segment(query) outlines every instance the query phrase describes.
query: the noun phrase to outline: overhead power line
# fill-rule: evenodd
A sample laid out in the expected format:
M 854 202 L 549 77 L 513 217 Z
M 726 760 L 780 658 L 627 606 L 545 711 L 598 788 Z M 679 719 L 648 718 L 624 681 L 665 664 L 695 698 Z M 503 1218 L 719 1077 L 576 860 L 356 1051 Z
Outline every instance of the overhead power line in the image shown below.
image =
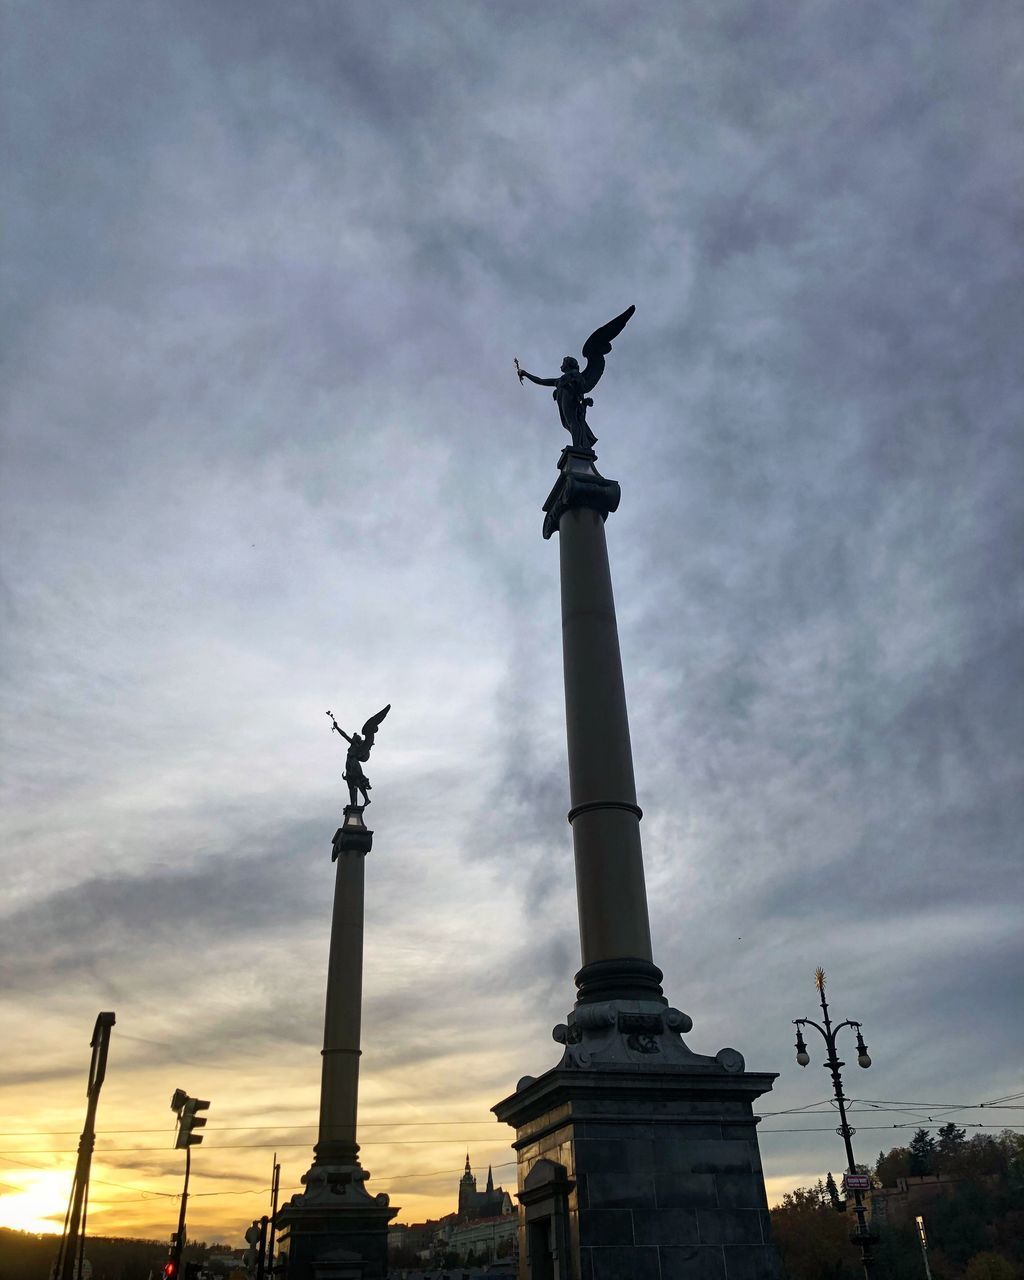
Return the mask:
M 1013 1105 L 1015 1099 L 1024 1098 L 1023 1091 L 990 1101 L 970 1104 L 851 1098 L 849 1110 L 858 1110 L 857 1103 L 872 1111 L 919 1109 L 935 1111 L 983 1109 L 1024 1110 L 1024 1103 Z M 500 1124 L 495 1120 L 461 1118 L 448 1120 L 359 1122 L 359 1129 L 399 1129 L 429 1127 L 475 1126 L 494 1130 Z M 224 1132 L 289 1132 L 318 1129 L 318 1124 L 295 1124 L 283 1123 L 276 1125 L 217 1125 L 206 1128 L 206 1135 Z M 828 1097 L 784 1110 L 759 1113 L 758 1118 L 765 1119 L 794 1114 L 830 1114 L 834 1109 L 834 1101 Z M 48 1130 L 0 1131 L 0 1137 L 26 1137 L 77 1136 L 78 1130 Z M 173 1132 L 172 1125 L 158 1128 L 130 1128 L 97 1130 L 97 1137 Z M 450 1139 L 420 1139 L 424 1142 L 444 1142 Z M 824 1108 L 816 1113 L 814 1108 Z
M 923 1108 L 931 1112 L 941 1112 L 943 1120 L 953 1111 L 983 1109 L 1023 1110 L 1024 1105 L 1012 1105 L 1024 1097 L 1024 1090 L 983 1102 L 970 1104 L 891 1100 L 851 1099 L 869 1113 L 889 1111 L 905 1115 L 911 1108 Z M 10 1165 L 48 1172 L 53 1172 L 53 1164 L 45 1165 L 15 1158 L 22 1155 L 57 1156 L 74 1154 L 74 1148 L 0 1151 L 0 1159 Z M 493 1122 L 462 1119 L 451 1120 L 366 1122 L 360 1128 L 410 1128 L 432 1126 L 486 1126 L 493 1130 Z M 373 1177 L 376 1186 L 460 1175 L 462 1167 L 391 1175 L 378 1174 Z M 464 1134 L 457 1139 L 383 1139 L 361 1145 L 371 1146 L 480 1144 L 482 1138 Z M 137 1193 L 140 1202 L 156 1197 L 175 1200 L 181 1193 L 93 1178 L 94 1184 Z M 818 1110 L 830 1099 L 820 1099 L 802 1106 L 762 1114 L 759 1119 L 831 1113 L 832 1109 Z M 249 1132 L 293 1130 L 317 1127 L 313 1125 L 261 1125 L 257 1126 L 223 1126 L 206 1132 Z M 909 1128 L 936 1129 L 942 1127 L 929 1115 L 927 1124 L 914 1120 L 898 1123 L 859 1126 L 863 1130 L 890 1131 Z M 249 1187 L 192 1193 L 205 1198 L 261 1195 L 269 1193 L 268 1187 Z M 273 1147 L 307 1147 L 306 1143 L 275 1143 L 270 1144 L 250 1143 L 215 1144 L 210 1150 L 269 1150 Z M 832 1126 L 789 1126 L 760 1128 L 763 1134 L 831 1132 Z M 49 1137 L 73 1135 L 76 1131 L 21 1131 L 4 1131 L 0 1136 Z M 121 1153 L 141 1154 L 163 1151 L 156 1147 L 99 1149 L 96 1154 L 101 1157 Z M 968 1122 L 961 1127 L 979 1130 L 1021 1130 L 1024 1125 Z M 101 1132 L 111 1135 L 142 1133 L 167 1133 L 166 1128 L 109 1130 Z M 515 1168 L 515 1160 L 491 1164 L 494 1169 Z M 118 1204 L 138 1202 L 121 1199 Z M 302 1190 L 297 1186 L 288 1191 Z
M 857 1131 L 883 1130 L 888 1131 L 912 1128 L 928 1130 L 942 1128 L 937 1123 L 927 1124 L 919 1124 L 916 1120 L 905 1124 L 866 1125 L 857 1126 Z M 759 1134 L 764 1133 L 773 1134 L 782 1133 L 835 1132 L 834 1127 L 826 1127 L 762 1129 L 757 1130 Z M 988 1124 L 965 1122 L 961 1127 L 973 1129 L 1015 1130 L 1024 1129 L 1024 1125 L 1016 1124 Z
M 206 1151 L 241 1150 L 264 1151 L 275 1149 L 300 1148 L 304 1149 L 309 1145 L 305 1142 L 287 1143 L 276 1142 L 272 1143 L 230 1143 L 212 1144 Z M 434 1140 L 419 1139 L 409 1140 L 386 1140 L 360 1144 L 366 1146 L 447 1145 L 461 1147 L 465 1145 L 465 1138 Z M 0 1157 L 28 1155 L 56 1155 L 75 1154 L 75 1148 L 56 1148 L 44 1149 L 36 1148 L 22 1150 L 0 1151 Z M 916 1128 L 930 1129 L 941 1127 L 936 1123 L 920 1124 L 916 1121 L 878 1125 L 862 1125 L 857 1127 L 862 1131 Z M 146 1154 L 165 1151 L 163 1147 L 145 1146 L 146 1147 L 96 1148 L 97 1156 L 115 1154 Z M 759 1129 L 759 1133 L 833 1132 L 831 1126 L 804 1128 L 790 1128 L 784 1127 Z M 1016 1124 L 990 1124 L 965 1121 L 962 1127 L 974 1129 L 1022 1129 L 1024 1125 Z
M 442 1177 L 455 1177 L 462 1173 L 462 1168 L 443 1169 L 390 1175 L 374 1174 L 374 1184 L 378 1186 L 411 1181 L 422 1181 Z M 141 1201 L 153 1197 L 178 1199 L 181 1193 L 164 1191 L 93 1178 L 93 1182 L 139 1193 Z M 217 1191 L 189 1193 L 206 1197 L 243 1196 L 269 1193 L 269 1187 L 256 1188 L 222 1189 Z M 761 1129 L 761 1133 L 776 1135 L 793 1133 L 832 1132 L 831 1127 L 784 1127 Z M 863 1130 L 886 1130 L 910 1128 L 938 1129 L 939 1125 L 917 1125 L 905 1124 L 862 1126 Z M 51 1171 L 53 1166 L 38 1165 L 12 1158 L 10 1153 L 0 1151 L 0 1157 L 8 1163 L 28 1168 Z M 977 1129 L 1023 1129 L 1024 1125 L 979 1124 L 962 1126 Z M 515 1168 L 515 1160 L 503 1162 L 491 1162 L 494 1169 Z M 241 1149 L 268 1150 L 271 1148 L 243 1144 Z M 68 1152 L 37 1152 L 28 1154 L 69 1154 Z M 289 1192 L 302 1190 L 300 1186 L 285 1189 Z M 130 1203 L 122 1200 L 118 1203 Z

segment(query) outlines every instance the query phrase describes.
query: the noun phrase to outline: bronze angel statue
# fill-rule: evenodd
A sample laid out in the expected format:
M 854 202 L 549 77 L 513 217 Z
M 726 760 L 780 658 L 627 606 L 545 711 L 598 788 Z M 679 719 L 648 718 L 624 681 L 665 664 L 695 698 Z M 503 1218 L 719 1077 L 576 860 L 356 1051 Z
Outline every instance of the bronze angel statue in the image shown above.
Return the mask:
M 358 732 L 350 736 L 342 730 L 329 710 L 325 713 L 331 718 L 333 728 L 350 744 L 346 756 L 346 766 L 343 778 L 349 788 L 350 806 L 358 807 L 357 792 L 362 794 L 364 807 L 370 803 L 368 792 L 372 787 L 361 766 L 369 759 L 377 730 L 389 711 L 391 704 L 386 707 L 366 721 L 362 729 L 362 737 Z
M 626 311 L 594 332 L 583 345 L 582 353 L 587 362 L 581 372 L 577 359 L 566 355 L 561 365 L 560 378 L 545 379 L 537 377 L 521 368 L 516 358 L 515 365 L 520 382 L 525 378 L 538 385 L 554 387 L 553 398 L 557 403 L 562 425 L 571 435 L 573 449 L 591 450 L 597 439 L 586 422 L 586 411 L 593 403 L 588 394 L 597 384 L 605 368 L 605 357 L 610 353 L 612 341 L 617 337 L 635 311 L 635 306 L 631 305 Z

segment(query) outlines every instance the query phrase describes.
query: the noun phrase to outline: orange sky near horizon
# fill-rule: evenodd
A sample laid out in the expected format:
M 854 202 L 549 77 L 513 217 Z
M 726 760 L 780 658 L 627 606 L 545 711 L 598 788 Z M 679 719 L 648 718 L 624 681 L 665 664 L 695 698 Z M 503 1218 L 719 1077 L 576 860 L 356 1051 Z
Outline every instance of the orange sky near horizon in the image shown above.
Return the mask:
M 269 1211 L 272 1161 L 275 1149 L 282 1167 L 282 1200 L 301 1189 L 299 1179 L 310 1164 L 320 1082 L 308 1078 L 282 1095 L 278 1068 L 222 1058 L 215 1071 L 206 1068 L 212 1104 L 203 1144 L 193 1149 L 188 1219 L 189 1238 L 240 1246 L 244 1230 L 254 1218 Z M 453 1212 L 467 1150 L 481 1187 L 492 1165 L 496 1184 L 515 1192 L 516 1178 L 510 1131 L 497 1123 L 487 1110 L 501 1091 L 470 1091 L 417 1099 L 417 1070 L 411 1065 L 381 1081 L 368 1074 L 361 1087 L 360 1160 L 370 1172 L 370 1191 L 388 1193 L 402 1223 L 420 1221 Z M 96 1146 L 91 1177 L 88 1221 L 89 1234 L 165 1240 L 175 1228 L 185 1155 L 173 1148 L 174 1125 L 166 1067 L 118 1073 L 118 1030 L 112 1031 L 111 1064 L 99 1103 Z M 85 1107 L 84 1078 L 55 1101 L 53 1085 L 43 1082 L 0 1089 L 0 1226 L 41 1233 L 61 1232 Z M 811 1170 L 766 1178 L 770 1204 L 777 1203 L 788 1189 L 813 1182 L 819 1174 Z M 191 1081 L 192 1071 L 175 1066 L 172 1078 Z M 224 1100 L 229 1079 L 233 1096 L 246 1099 L 245 1106 Z
M 284 1106 L 269 1080 L 253 1069 L 245 1079 L 240 1066 L 231 1091 L 248 1098 L 245 1108 L 212 1099 L 203 1144 L 193 1149 L 188 1216 L 189 1236 L 211 1242 L 218 1239 L 237 1246 L 251 1220 L 269 1211 L 272 1163 L 275 1150 L 282 1167 L 281 1200 L 301 1189 L 300 1178 L 309 1166 L 316 1134 L 317 1090 L 314 1084 L 290 1092 Z M 418 1221 L 453 1211 L 467 1150 L 481 1186 L 492 1164 L 496 1183 L 515 1189 L 515 1170 L 508 1132 L 488 1115 L 487 1098 L 461 1095 L 455 1105 L 431 1109 L 417 1102 L 379 1095 L 370 1079 L 364 1083 L 360 1128 L 361 1162 L 371 1173 L 370 1190 L 389 1194 L 402 1222 Z M 110 1071 L 100 1100 L 90 1188 L 88 1229 L 93 1234 L 165 1239 L 175 1227 L 185 1154 L 174 1149 L 174 1118 L 155 1079 L 148 1090 L 136 1074 L 123 1083 Z M 75 1089 L 67 1100 L 56 1106 L 47 1086 L 21 1086 L 16 1106 L 10 1089 L 0 1090 L 0 1225 L 33 1232 L 61 1232 L 85 1107 L 84 1090 Z M 304 1110 L 308 1123 L 295 1123 Z

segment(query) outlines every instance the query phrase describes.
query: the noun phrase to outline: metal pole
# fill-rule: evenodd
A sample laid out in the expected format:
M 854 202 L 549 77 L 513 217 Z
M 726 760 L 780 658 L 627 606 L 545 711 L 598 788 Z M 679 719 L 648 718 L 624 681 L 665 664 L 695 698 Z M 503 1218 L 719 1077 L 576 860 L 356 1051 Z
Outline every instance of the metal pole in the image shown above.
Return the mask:
M 825 1038 L 828 1051 L 828 1065 L 832 1077 L 835 1097 L 841 1120 L 841 1124 L 837 1131 L 844 1141 L 848 1172 L 852 1174 L 857 1173 L 852 1145 L 852 1131 L 848 1123 L 842 1086 L 841 1069 L 845 1064 L 838 1059 L 835 1046 L 835 1033 L 831 1025 L 825 991 L 824 975 L 822 973 L 818 986 L 825 1030 Z M 866 1280 L 872 1280 L 874 1273 L 873 1261 L 868 1240 L 869 1233 L 866 1221 L 866 1211 L 860 1191 L 855 1189 L 853 1193 L 855 1214 L 858 1220 L 857 1232 Z
M 919 1215 L 915 1218 L 921 1249 L 926 1278 L 926 1280 L 932 1280 L 932 1274 L 930 1270 L 928 1255 L 927 1241 L 923 1217 Z
M 280 1175 L 280 1166 L 277 1160 L 275 1151 L 273 1159 L 272 1188 L 272 1199 L 267 1252 L 267 1272 L 272 1276 L 274 1267 L 274 1251 Z
M 184 1186 L 180 1204 L 178 1226 L 174 1244 L 171 1251 L 171 1259 L 176 1265 L 176 1273 L 180 1272 L 181 1256 L 185 1242 L 186 1220 L 186 1211 L 190 1173 L 191 1157 L 191 1146 L 186 1146 Z
M 257 1258 L 256 1273 L 256 1280 L 265 1280 L 266 1268 L 266 1254 L 268 1219 L 265 1214 L 259 1221 L 260 1233 Z
M 862 1037 L 860 1022 L 849 1020 L 832 1027 L 825 991 L 825 972 L 819 967 L 815 973 L 815 983 L 820 995 L 823 1026 L 811 1019 L 803 1018 L 794 1020 L 797 1030 L 797 1062 L 802 1066 L 808 1066 L 810 1059 L 802 1034 L 802 1027 L 812 1026 L 821 1034 L 827 1046 L 828 1056 L 825 1064 L 831 1072 L 835 1097 L 841 1121 L 836 1131 L 843 1139 L 847 1158 L 848 1174 L 857 1175 L 851 1139 L 855 1130 L 849 1125 L 842 1088 L 841 1068 L 845 1065 L 837 1056 L 836 1043 L 837 1033 L 847 1026 L 856 1030 L 859 1066 L 870 1067 L 871 1061 Z M 846 1183 L 847 1193 L 853 1192 L 854 1206 L 858 1221 L 858 1229 L 850 1234 L 851 1241 L 860 1247 L 865 1280 L 874 1280 L 875 1272 L 872 1248 L 879 1238 L 867 1228 L 866 1211 L 861 1190 Z
M 82 1216 L 79 1237 L 78 1254 L 75 1274 L 78 1280 L 82 1278 L 84 1267 L 84 1257 L 86 1238 L 89 1186 L 89 1174 L 87 1174 L 82 1196 Z
M 116 1020 L 114 1012 L 101 1012 L 97 1017 L 91 1042 L 92 1051 L 87 1089 L 87 1110 L 85 1122 L 80 1139 L 65 1228 L 54 1269 L 55 1280 L 73 1280 L 76 1269 L 81 1270 L 81 1260 L 84 1255 L 84 1223 L 92 1156 L 95 1144 L 95 1120 L 100 1092 L 105 1076 L 111 1029 Z

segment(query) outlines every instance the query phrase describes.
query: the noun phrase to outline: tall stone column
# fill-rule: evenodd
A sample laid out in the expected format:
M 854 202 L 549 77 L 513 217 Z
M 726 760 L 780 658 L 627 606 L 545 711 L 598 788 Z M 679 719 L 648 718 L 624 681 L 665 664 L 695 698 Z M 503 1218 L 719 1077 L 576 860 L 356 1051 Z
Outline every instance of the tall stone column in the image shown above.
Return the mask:
M 617 487 L 597 485 L 592 460 L 569 449 L 563 479 L 551 507 L 566 504 L 566 488 L 581 474 L 587 477 L 593 506 L 573 506 L 559 513 L 563 656 L 572 830 L 575 859 L 582 969 L 577 979 L 582 1000 L 660 994 L 660 972 L 653 967 L 639 824 L 642 813 L 637 804 L 628 720 L 601 500 L 617 499 Z
M 661 972 L 653 965 L 640 833 L 642 812 L 637 803 L 626 701 L 604 524 L 608 514 L 619 506 L 619 485 L 598 475 L 592 451 L 565 449 L 559 464 L 562 474 L 546 504 L 545 537 L 559 531 L 562 636 L 570 796 L 582 965 L 576 981 L 583 1004 L 613 998 L 661 998 Z
M 277 1213 L 279 1270 L 291 1280 L 384 1280 L 387 1274 L 387 1225 L 399 1210 L 390 1208 L 387 1194 L 370 1195 L 364 1186 L 370 1175 L 360 1166 L 356 1141 L 361 1014 L 365 859 L 372 847 L 373 832 L 364 826 L 362 806 L 348 805 L 333 844 L 333 859 L 337 861 L 326 996 L 319 1129 L 312 1167 L 301 1179 L 306 1189 L 289 1200 Z
M 520 1277 L 528 1280 L 773 1280 L 778 1266 L 768 1235 L 768 1215 L 752 1103 L 772 1086 L 775 1074 L 746 1072 L 742 1055 L 728 1047 L 711 1056 L 692 1052 L 681 1037 L 692 1029 L 692 1020 L 666 1000 L 652 951 L 630 738 L 604 524 L 620 503 L 619 485 L 597 472 L 593 450 L 571 447 L 561 453 L 558 479 L 545 505 L 544 537 L 559 534 L 563 646 L 570 799 L 582 960 L 575 1006 L 552 1036 L 564 1048 L 560 1062 L 541 1076 L 521 1079 L 514 1093 L 492 1108 L 499 1119 L 515 1127 L 520 1191 Z
M 356 1141 L 361 1016 L 365 859 L 372 846 L 372 832 L 362 826 L 362 814 L 346 811 L 344 824 L 335 837 L 333 857 L 337 865 L 336 870 L 325 1010 L 319 1133 L 315 1151 L 317 1165 L 355 1164 L 359 1147 Z

